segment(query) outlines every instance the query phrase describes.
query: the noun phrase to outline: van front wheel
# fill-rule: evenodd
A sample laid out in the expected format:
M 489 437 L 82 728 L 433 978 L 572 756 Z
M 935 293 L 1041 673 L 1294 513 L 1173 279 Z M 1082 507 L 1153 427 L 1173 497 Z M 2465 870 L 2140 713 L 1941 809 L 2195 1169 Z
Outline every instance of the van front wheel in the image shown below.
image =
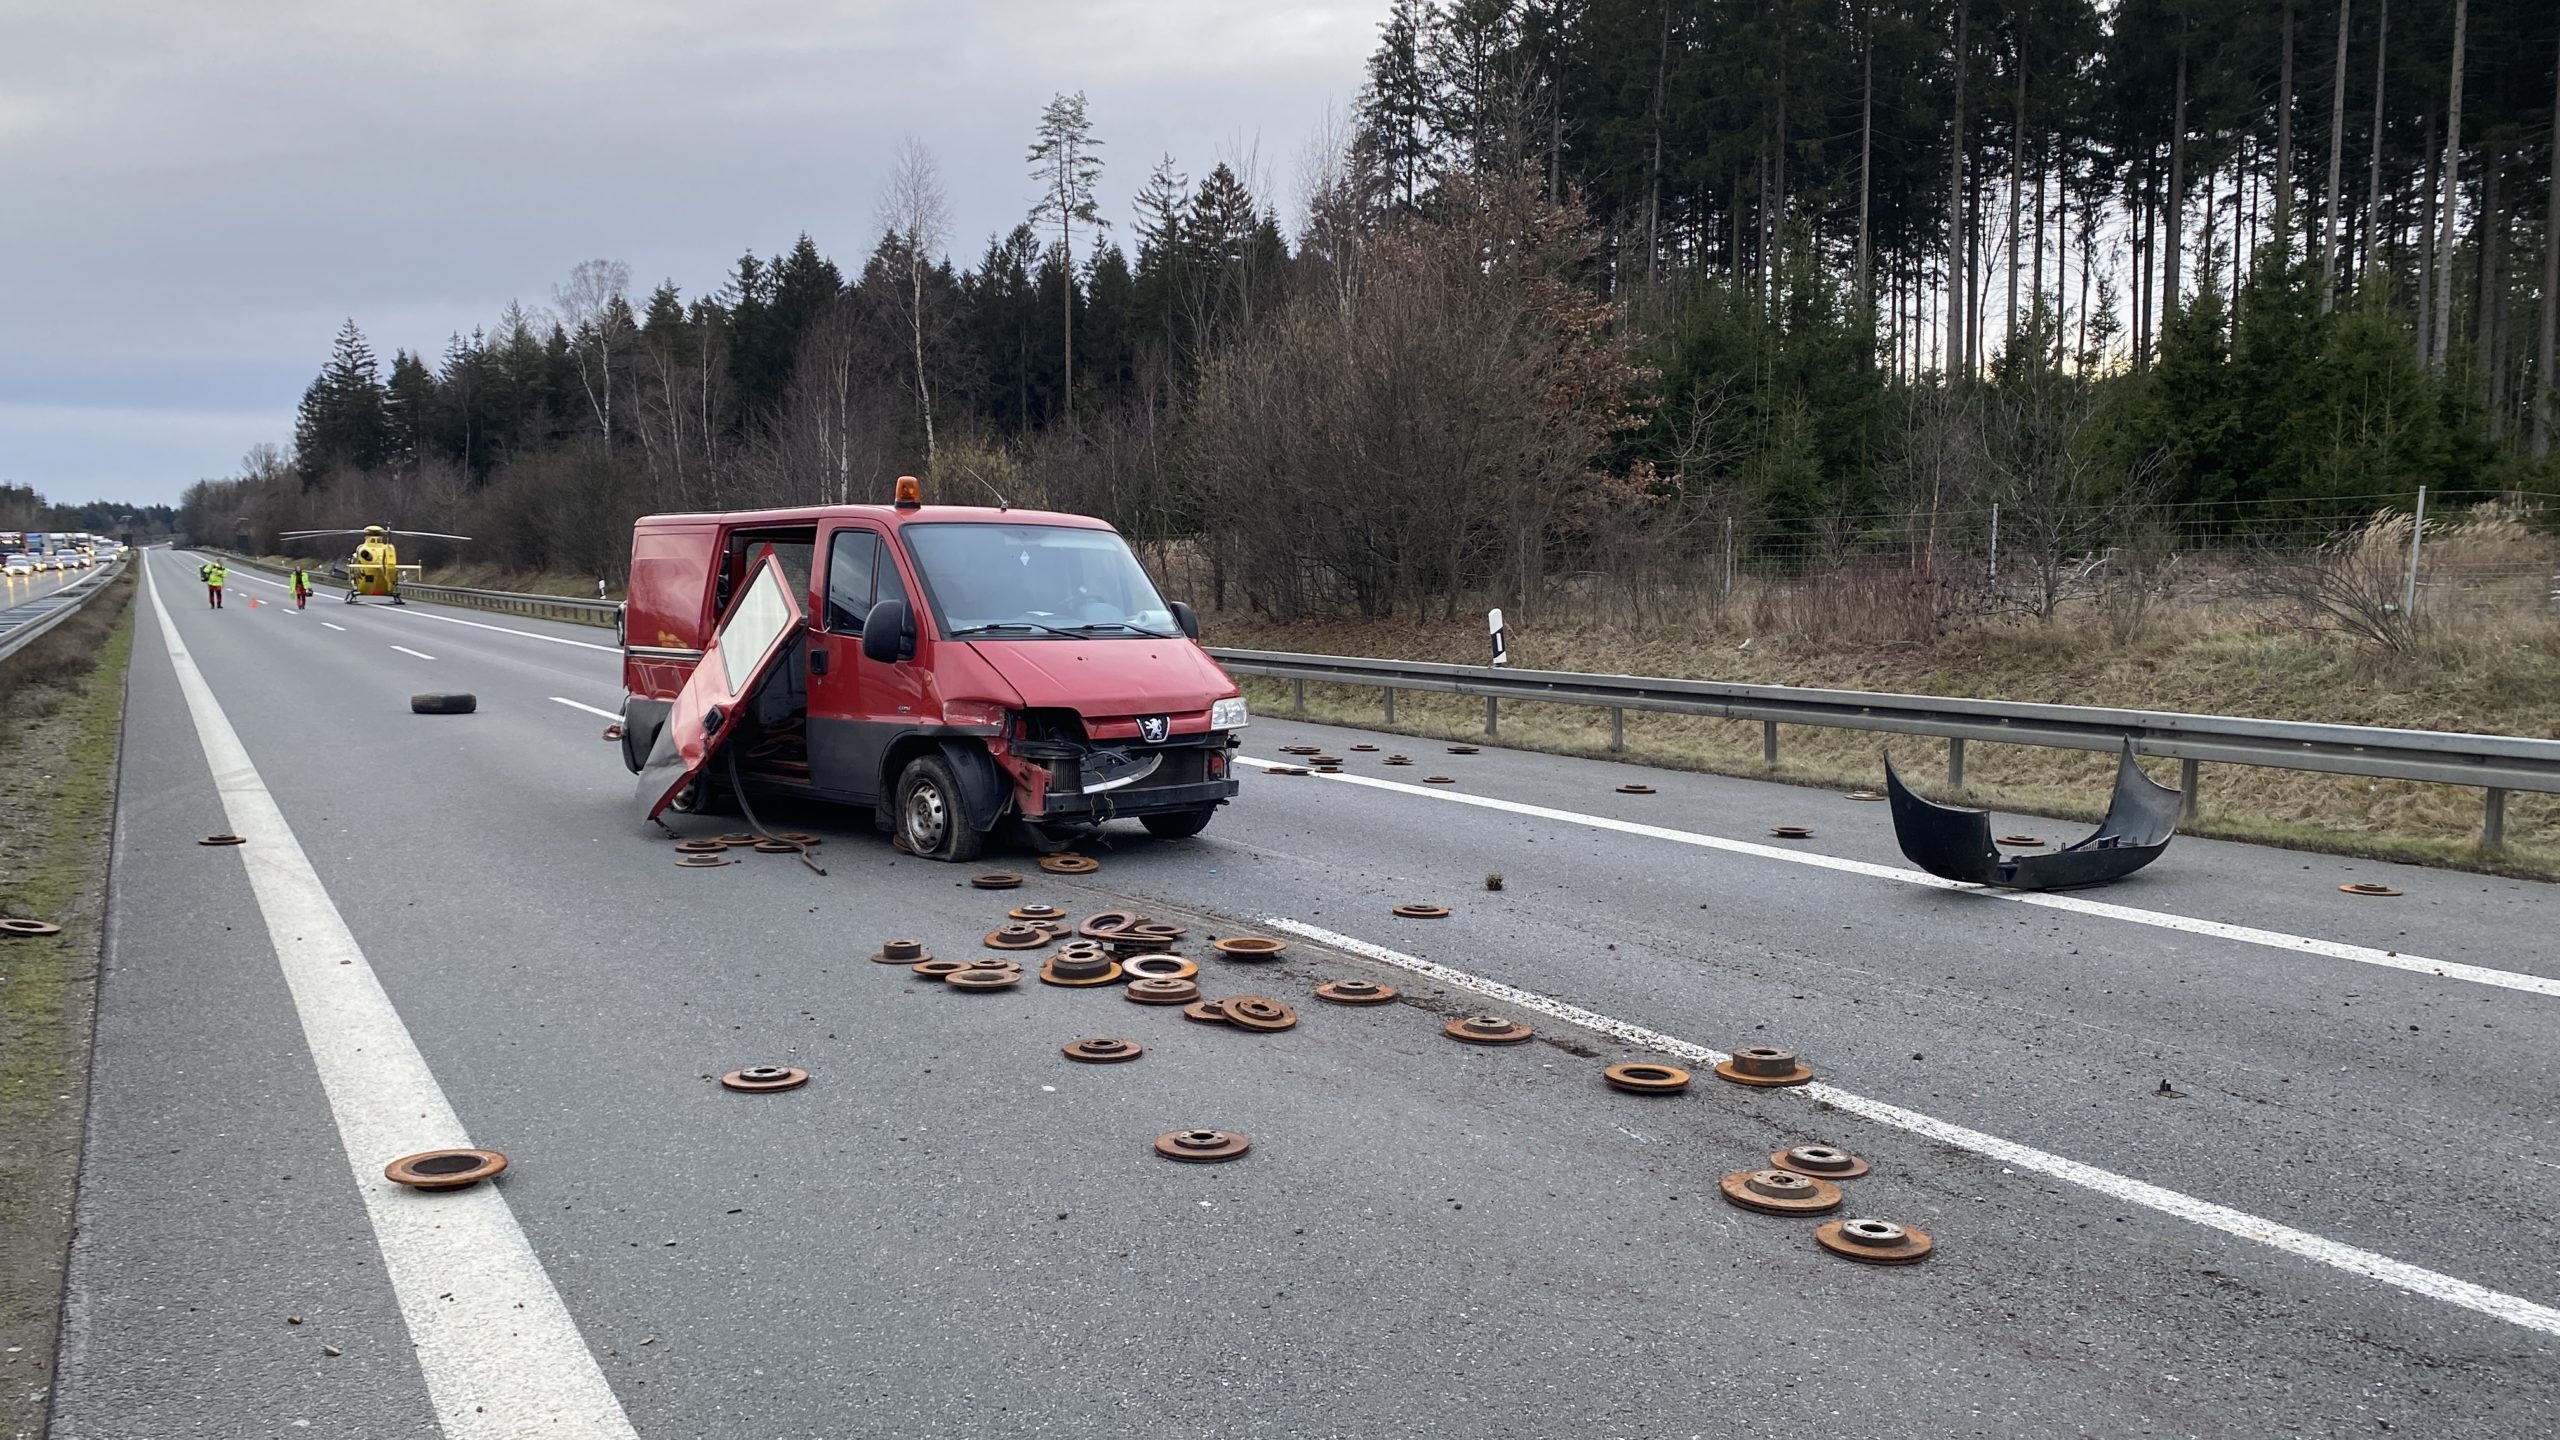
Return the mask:
M 947 862 L 964 862 L 978 857 L 985 837 L 968 822 L 955 776 L 946 762 L 937 756 L 921 756 L 910 763 L 902 773 L 897 791 L 897 830 L 914 855 Z

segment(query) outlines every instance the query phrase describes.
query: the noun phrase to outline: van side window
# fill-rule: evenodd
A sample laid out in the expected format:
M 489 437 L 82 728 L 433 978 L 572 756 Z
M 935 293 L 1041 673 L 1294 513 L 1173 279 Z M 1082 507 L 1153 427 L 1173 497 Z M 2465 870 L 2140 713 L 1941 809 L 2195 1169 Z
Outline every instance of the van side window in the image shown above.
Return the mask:
M 855 529 L 839 531 L 832 540 L 826 594 L 826 628 L 833 633 L 859 635 L 872 602 L 878 540 L 870 531 Z M 895 569 L 889 571 L 889 579 L 895 583 Z

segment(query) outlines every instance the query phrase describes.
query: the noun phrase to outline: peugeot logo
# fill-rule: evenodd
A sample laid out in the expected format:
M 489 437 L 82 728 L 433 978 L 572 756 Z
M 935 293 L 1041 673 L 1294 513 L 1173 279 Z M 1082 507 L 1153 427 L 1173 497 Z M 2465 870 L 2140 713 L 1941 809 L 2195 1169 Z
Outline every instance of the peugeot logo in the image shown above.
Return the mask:
M 1141 717 L 1139 724 L 1139 730 L 1142 741 L 1152 744 L 1164 742 L 1170 734 L 1170 719 L 1165 716 Z

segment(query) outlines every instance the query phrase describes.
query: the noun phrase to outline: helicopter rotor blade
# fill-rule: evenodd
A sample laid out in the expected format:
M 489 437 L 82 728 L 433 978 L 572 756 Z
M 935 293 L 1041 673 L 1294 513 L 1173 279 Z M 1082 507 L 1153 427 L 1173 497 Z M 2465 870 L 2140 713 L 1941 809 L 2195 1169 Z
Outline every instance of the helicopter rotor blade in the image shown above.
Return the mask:
M 364 534 L 362 529 L 325 529 L 288 532 L 279 532 L 278 539 L 288 539 L 311 538 Z
M 434 538 L 458 541 L 470 541 L 472 537 L 434 532 L 428 532 L 400 529 L 391 529 L 386 532 L 393 535 L 415 538 Z

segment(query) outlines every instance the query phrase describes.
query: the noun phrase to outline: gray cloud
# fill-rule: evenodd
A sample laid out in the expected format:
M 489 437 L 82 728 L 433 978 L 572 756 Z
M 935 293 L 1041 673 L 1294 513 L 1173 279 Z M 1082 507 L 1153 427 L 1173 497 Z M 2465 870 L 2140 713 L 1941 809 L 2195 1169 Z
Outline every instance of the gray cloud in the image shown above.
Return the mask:
M 1055 91 L 1085 89 L 1106 150 L 1105 213 L 1125 232 L 1129 196 L 1165 152 L 1195 177 L 1219 159 L 1254 161 L 1262 193 L 1287 207 L 1307 144 L 1354 96 L 1386 0 L 1079 0 L 1066 4 L 789 0 L 723 5 L 642 0 L 445 0 L 425 5 L 267 0 L 225 5 L 13 0 L 0 62 L 0 369 L 0 474 L 62 499 L 168 500 L 196 477 L 230 471 L 247 443 L 289 440 L 292 409 L 342 319 L 353 315 L 386 358 L 395 346 L 434 352 L 517 297 L 535 303 L 580 259 L 626 259 L 640 287 L 671 277 L 690 293 L 711 286 L 743 249 L 771 254 L 804 230 L 848 268 L 870 248 L 881 187 L 900 137 L 912 132 L 938 154 L 952 201 L 958 259 L 1023 217 L 1032 196 L 1022 157 L 1037 110 Z

